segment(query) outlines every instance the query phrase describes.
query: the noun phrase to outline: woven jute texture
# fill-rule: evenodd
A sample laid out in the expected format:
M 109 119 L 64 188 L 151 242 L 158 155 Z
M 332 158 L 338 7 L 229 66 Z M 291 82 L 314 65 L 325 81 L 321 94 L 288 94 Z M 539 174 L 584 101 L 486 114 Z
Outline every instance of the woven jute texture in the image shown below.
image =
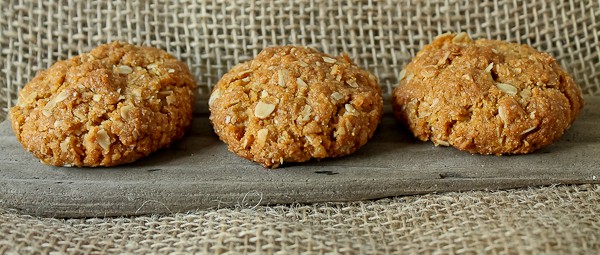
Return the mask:
M 347 52 L 355 62 L 374 73 L 379 79 L 385 96 L 389 96 L 401 69 L 419 49 L 437 35 L 447 31 L 467 32 L 474 38 L 498 39 L 528 44 L 555 57 L 573 76 L 586 95 L 600 95 L 600 3 L 596 1 L 517 1 L 513 0 L 481 1 L 436 0 L 376 1 L 327 1 L 307 0 L 285 1 L 104 1 L 96 0 L 66 1 L 0 0 L 0 121 L 4 118 L 9 107 L 15 104 L 17 91 L 38 72 L 63 59 L 88 51 L 99 44 L 117 40 L 162 48 L 187 63 L 195 76 L 199 87 L 199 101 L 205 100 L 211 88 L 226 71 L 237 63 L 250 59 L 267 46 L 289 44 L 311 46 L 331 54 Z M 490 192 L 482 191 L 403 197 L 361 202 L 281 206 L 244 206 L 159 216 L 123 218 L 57 220 L 27 216 L 6 208 L 0 208 L 0 254 L 51 253 L 55 254 L 172 253 L 225 253 L 326 254 L 385 253 L 402 254 L 600 254 L 600 186 L 583 185 L 548 187 Z
M 384 94 L 389 95 L 401 69 L 418 50 L 438 35 L 447 31 L 467 32 L 474 38 L 499 39 L 528 44 L 553 56 L 570 72 L 586 94 L 600 95 L 600 3 L 596 1 L 516 1 L 512 0 L 484 1 L 453 0 L 425 1 L 320 1 L 314 0 L 280 1 L 273 0 L 255 1 L 111 1 L 87 0 L 83 1 L 48 1 L 6 0 L 1 2 L 0 31 L 0 103 L 10 107 L 15 103 L 17 91 L 40 70 L 46 69 L 58 59 L 63 59 L 88 51 L 99 44 L 119 40 L 162 48 L 186 62 L 196 77 L 199 87 L 200 100 L 205 100 L 210 89 L 227 70 L 237 63 L 250 59 L 267 46 L 290 44 L 314 47 L 331 54 L 347 52 L 355 62 L 371 71 L 379 78 Z
M 416 254 L 596 254 L 600 251 L 600 223 L 598 213 L 600 209 L 600 186 L 581 185 L 492 192 L 484 191 L 403 197 L 366 202 L 316 204 L 309 205 L 241 207 L 230 209 L 219 209 L 183 214 L 129 218 L 87 219 L 60 220 L 29 217 L 5 210 L 0 215 L 0 253 L 13 253 L 23 254 L 35 251 L 44 254 L 55 252 L 73 254 L 113 254 L 117 253 L 154 254 L 174 253 L 237 254 L 247 253 L 272 254 L 361 254 L 369 253 Z

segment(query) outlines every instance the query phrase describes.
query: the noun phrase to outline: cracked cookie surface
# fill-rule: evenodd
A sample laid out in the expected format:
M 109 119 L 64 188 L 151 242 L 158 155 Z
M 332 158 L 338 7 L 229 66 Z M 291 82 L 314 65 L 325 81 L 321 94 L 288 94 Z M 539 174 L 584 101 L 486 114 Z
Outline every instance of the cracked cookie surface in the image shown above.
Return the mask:
M 494 40 L 473 40 L 465 33 L 440 35 L 430 44 L 424 47 L 400 74 L 400 85 L 393 90 L 393 107 L 395 116 L 405 123 L 416 137 L 424 141 L 430 140 L 437 145 L 450 146 L 473 153 L 486 154 L 522 154 L 532 152 L 557 140 L 574 121 L 583 107 L 582 93 L 571 77 L 548 54 L 539 52 L 529 46 Z
M 184 135 L 185 128 L 191 123 L 195 83 L 187 66 L 162 50 L 150 47 L 142 47 L 120 42 L 114 42 L 99 46 L 91 51 L 54 64 L 48 69 L 41 72 L 20 90 L 17 106 L 10 109 L 10 116 L 14 133 L 26 150 L 31 152 L 44 163 L 57 166 L 111 166 L 132 162 L 170 144 Z
M 254 59 L 236 66 L 222 77 L 214 89 L 209 100 L 210 119 L 216 133 L 229 146 L 229 150 L 243 157 L 259 163 L 265 167 L 274 168 L 285 162 L 303 162 L 315 158 L 337 157 L 351 154 L 366 143 L 372 136 L 381 118 L 383 105 L 380 88 L 375 77 L 351 62 L 347 55 L 333 57 L 309 48 L 288 46 L 265 48 Z

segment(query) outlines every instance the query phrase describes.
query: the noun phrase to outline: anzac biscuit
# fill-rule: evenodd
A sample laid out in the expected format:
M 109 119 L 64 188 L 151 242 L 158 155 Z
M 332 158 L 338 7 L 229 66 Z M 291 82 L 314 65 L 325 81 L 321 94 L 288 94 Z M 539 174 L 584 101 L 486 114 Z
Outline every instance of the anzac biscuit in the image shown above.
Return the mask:
M 400 74 L 400 84 L 393 92 L 393 105 L 395 116 L 405 123 L 416 137 L 424 141 L 431 140 L 435 145 L 452 146 L 465 151 L 482 154 L 522 154 L 532 152 L 557 140 L 575 120 L 583 106 L 583 101 L 581 91 L 564 69 L 548 54 L 539 52 L 529 46 L 494 40 L 473 40 L 465 33 L 441 35 L 430 44 L 424 47 Z
M 10 116 L 15 134 L 26 150 L 31 152 L 44 163 L 59 166 L 112 166 L 134 161 L 170 144 L 183 135 L 186 128 L 191 123 L 195 83 L 187 66 L 162 50 L 149 47 L 140 47 L 124 43 L 116 42 L 100 46 L 87 53 L 56 63 L 46 70 L 41 72 L 20 91 L 18 104 L 10 110 Z
M 333 57 L 309 48 L 287 46 L 263 49 L 255 59 L 238 65 L 223 76 L 214 89 L 209 99 L 210 119 L 219 138 L 229 145 L 229 150 L 243 157 L 259 163 L 266 167 L 274 168 L 285 162 L 301 162 L 316 158 L 338 157 L 350 154 L 365 144 L 373 134 L 382 116 L 382 102 L 381 91 L 376 79 L 373 75 L 353 64 L 347 55 Z

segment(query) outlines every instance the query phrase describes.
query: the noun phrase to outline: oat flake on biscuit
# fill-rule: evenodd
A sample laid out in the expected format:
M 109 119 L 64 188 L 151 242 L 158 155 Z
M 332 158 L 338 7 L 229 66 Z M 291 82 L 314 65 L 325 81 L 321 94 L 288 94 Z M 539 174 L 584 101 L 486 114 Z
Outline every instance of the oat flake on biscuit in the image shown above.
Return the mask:
M 209 99 L 210 119 L 215 131 L 224 142 L 228 144 L 229 150 L 243 157 L 257 162 L 266 167 L 274 168 L 286 162 L 303 162 L 312 159 L 344 156 L 352 153 L 365 144 L 373 134 L 382 116 L 382 102 L 381 91 L 376 79 L 373 75 L 353 64 L 346 55 L 335 57 L 327 55 L 316 50 L 303 47 L 282 46 L 263 49 L 253 60 L 237 65 L 224 75 L 214 89 Z
M 529 46 L 494 40 L 473 40 L 465 33 L 441 35 L 424 47 L 400 73 L 400 85 L 393 90 L 393 106 L 396 117 L 403 121 L 416 137 L 424 141 L 431 140 L 435 145 L 450 146 L 473 153 L 486 154 L 520 154 L 529 153 L 548 145 L 560 138 L 565 131 L 575 120 L 583 106 L 582 93 L 571 77 L 552 57 Z

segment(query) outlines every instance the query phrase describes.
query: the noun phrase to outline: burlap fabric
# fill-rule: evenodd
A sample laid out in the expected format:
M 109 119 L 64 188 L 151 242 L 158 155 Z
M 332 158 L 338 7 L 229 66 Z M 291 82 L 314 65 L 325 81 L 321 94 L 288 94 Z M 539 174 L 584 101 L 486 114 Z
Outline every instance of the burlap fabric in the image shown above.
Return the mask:
M 581 185 L 491 192 L 473 192 L 403 197 L 365 202 L 259 207 L 243 207 L 202 211 L 185 214 L 128 218 L 84 219 L 59 220 L 30 217 L 6 210 L 0 210 L 0 253 L 15 253 L 22 254 L 34 252 L 64 254 L 115 254 L 119 253 L 152 254 L 174 253 L 239 254 L 253 253 L 266 254 L 361 254 L 369 253 L 420 254 L 597 254 L 600 249 L 600 221 L 597 213 L 600 209 L 600 186 Z
M 417 51 L 439 34 L 449 31 L 466 31 L 475 38 L 499 39 L 529 44 L 552 55 L 570 72 L 586 94 L 600 95 L 600 36 L 598 32 L 600 25 L 600 3 L 596 1 L 457 1 L 453 0 L 439 1 L 322 1 L 312 0 L 286 1 L 177 1 L 173 2 L 155 1 L 44 1 L 10 0 L 1 2 L 0 35 L 0 103 L 10 106 L 15 103 L 17 90 L 39 71 L 48 67 L 57 60 L 67 58 L 89 50 L 99 44 L 115 40 L 120 40 L 162 48 L 186 62 L 196 77 L 199 87 L 200 101 L 206 100 L 209 90 L 227 70 L 237 63 L 250 59 L 267 46 L 290 44 L 311 46 L 332 54 L 347 52 L 355 62 L 370 70 L 379 78 L 384 94 L 389 95 L 401 69 Z
M 499 39 L 529 44 L 554 56 L 572 75 L 587 95 L 600 95 L 600 3 L 596 1 L 454 1 L 322 1 L 312 0 L 286 1 L 96 1 L 47 1 L 7 0 L 0 2 L 0 120 L 16 101 L 16 93 L 37 71 L 45 69 L 57 60 L 71 57 L 108 41 L 120 40 L 163 48 L 187 63 L 196 77 L 199 87 L 199 102 L 205 101 L 210 90 L 222 74 L 238 62 L 250 59 L 263 48 L 272 45 L 293 44 L 311 46 L 332 54 L 345 51 L 360 65 L 372 71 L 379 79 L 385 95 L 389 95 L 401 69 L 419 49 L 437 35 L 446 31 L 466 31 L 475 38 Z M 596 212 L 600 207 L 600 186 L 560 186 L 495 192 L 471 192 L 405 197 L 365 202 L 220 209 L 162 216 L 104 219 L 68 220 L 45 219 L 21 215 L 9 209 L 0 209 L 0 253 L 45 253 L 53 251 L 60 253 L 162 253 L 166 252 L 233 253 L 397 253 L 481 253 L 486 254 L 569 253 L 592 254 L 600 252 L 600 219 Z

